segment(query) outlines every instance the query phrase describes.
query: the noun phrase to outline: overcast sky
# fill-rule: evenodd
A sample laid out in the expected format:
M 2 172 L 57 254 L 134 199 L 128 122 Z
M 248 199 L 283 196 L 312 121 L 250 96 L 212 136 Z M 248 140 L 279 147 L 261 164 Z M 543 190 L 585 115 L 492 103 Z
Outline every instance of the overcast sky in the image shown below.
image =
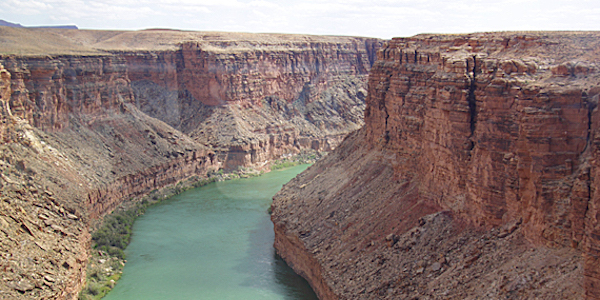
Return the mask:
M 456 1 L 420 0 L 381 0 L 377 1 L 361 0 L 308 0 L 302 1 L 282 0 L 70 0 L 0 0 L 0 19 L 26 26 L 55 25 L 75 25 L 83 29 L 127 29 L 166 28 L 207 31 L 270 32 L 363 36 L 386 38 L 411 36 L 420 33 L 464 33 L 486 31 L 528 30 L 600 30 L 600 0 L 460 0 Z

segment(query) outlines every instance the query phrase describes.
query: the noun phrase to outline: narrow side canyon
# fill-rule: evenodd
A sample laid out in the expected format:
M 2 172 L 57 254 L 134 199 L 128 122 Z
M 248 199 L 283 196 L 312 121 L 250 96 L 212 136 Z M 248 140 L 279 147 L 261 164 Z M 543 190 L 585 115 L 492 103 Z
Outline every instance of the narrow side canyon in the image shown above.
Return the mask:
M 202 178 L 219 169 L 234 170 L 241 167 L 267 168 L 273 160 L 307 151 L 331 151 L 345 135 L 363 125 L 367 76 L 382 40 L 365 38 L 262 34 L 208 33 L 162 30 L 151 30 L 134 32 L 12 28 L 0 27 L 0 114 L 0 212 L 1 296 L 13 299 L 76 299 L 84 281 L 90 240 L 90 226 L 124 201 L 138 198 L 153 191 L 192 177 Z
M 275 197 L 272 217 L 276 231 L 276 249 L 298 273 L 306 277 L 322 299 L 598 299 L 600 295 L 597 183 L 594 176 L 598 171 L 598 101 L 600 94 L 600 34 L 593 32 L 512 32 L 459 35 L 420 35 L 409 38 L 394 38 L 378 51 L 378 59 L 370 73 L 364 127 L 346 138 L 338 148 L 285 186 Z

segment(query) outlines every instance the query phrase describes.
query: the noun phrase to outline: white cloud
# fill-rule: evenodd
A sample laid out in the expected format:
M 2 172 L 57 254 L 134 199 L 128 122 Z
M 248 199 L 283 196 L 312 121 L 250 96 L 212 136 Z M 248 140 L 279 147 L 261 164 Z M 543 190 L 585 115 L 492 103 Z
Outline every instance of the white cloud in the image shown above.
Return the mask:
M 235 0 L 166 0 L 162 1 L 154 0 L 151 2 L 154 4 L 166 4 L 178 6 L 178 5 L 197 6 L 211 6 L 234 7 L 244 7 L 247 5 L 242 2 Z
M 258 1 L 253 1 L 247 4 L 250 6 L 255 7 L 276 8 L 279 8 L 279 5 L 276 4 L 278 3 L 261 0 L 256 0 Z
M 11 0 L 4 0 L 2 4 L 9 12 L 13 12 L 17 14 L 21 14 L 30 15 L 39 14 L 45 11 L 53 9 L 51 5 L 43 1 L 33 1 Z
M 185 14 L 194 13 L 203 13 L 208 14 L 212 12 L 209 8 L 205 6 L 195 5 L 183 5 L 175 7 L 171 5 L 167 5 L 161 4 L 158 6 L 161 8 L 159 13 L 163 15 L 169 13 L 176 15 L 181 13 Z

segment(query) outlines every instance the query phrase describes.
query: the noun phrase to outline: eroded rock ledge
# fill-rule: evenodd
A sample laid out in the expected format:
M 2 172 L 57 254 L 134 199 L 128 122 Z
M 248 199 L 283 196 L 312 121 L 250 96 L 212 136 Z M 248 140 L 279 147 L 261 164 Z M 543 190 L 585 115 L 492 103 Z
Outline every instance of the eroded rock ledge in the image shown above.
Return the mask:
M 555 33 L 551 32 L 529 33 L 488 33 L 465 35 L 430 35 L 393 39 L 378 52 L 378 59 L 370 73 L 364 128 L 347 138 L 334 152 L 289 183 L 275 198 L 272 218 L 275 225 L 277 251 L 301 274 L 305 274 L 322 299 L 401 299 L 414 297 L 436 299 L 496 298 L 595 299 L 600 297 L 599 279 L 598 200 L 596 180 L 599 130 L 597 103 L 599 96 L 600 34 L 592 32 Z

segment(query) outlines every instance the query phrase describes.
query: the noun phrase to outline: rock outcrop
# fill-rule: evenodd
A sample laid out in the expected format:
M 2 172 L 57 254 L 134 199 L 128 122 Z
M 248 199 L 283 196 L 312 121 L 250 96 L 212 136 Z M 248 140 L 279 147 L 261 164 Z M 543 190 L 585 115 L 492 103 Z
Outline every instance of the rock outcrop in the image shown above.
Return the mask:
M 14 119 L 9 105 L 12 91 L 11 88 L 11 84 L 10 73 L 4 69 L 4 66 L 0 65 L 0 141 L 3 143 L 7 141 L 9 133 L 8 129 L 11 123 Z
M 203 177 L 209 172 L 220 168 L 267 167 L 270 160 L 309 149 L 328 151 L 335 148 L 347 133 L 362 126 L 367 75 L 382 41 L 367 38 L 209 33 L 157 30 L 135 32 L 34 29 L 0 27 L 0 140 L 0 236 L 0 298 L 53 299 L 75 299 L 85 280 L 85 269 L 90 241 L 89 226 L 124 202 L 194 176 Z
M 288 184 L 275 198 L 272 217 L 276 230 L 276 249 L 301 274 L 306 276 L 322 299 L 392 299 L 418 297 L 451 299 L 490 298 L 596 299 L 600 297 L 597 185 L 594 175 L 597 171 L 598 99 L 600 95 L 600 71 L 599 34 L 584 32 L 562 33 L 488 33 L 465 35 L 430 35 L 393 39 L 381 49 L 370 75 L 364 128 L 345 140 L 333 153 Z

